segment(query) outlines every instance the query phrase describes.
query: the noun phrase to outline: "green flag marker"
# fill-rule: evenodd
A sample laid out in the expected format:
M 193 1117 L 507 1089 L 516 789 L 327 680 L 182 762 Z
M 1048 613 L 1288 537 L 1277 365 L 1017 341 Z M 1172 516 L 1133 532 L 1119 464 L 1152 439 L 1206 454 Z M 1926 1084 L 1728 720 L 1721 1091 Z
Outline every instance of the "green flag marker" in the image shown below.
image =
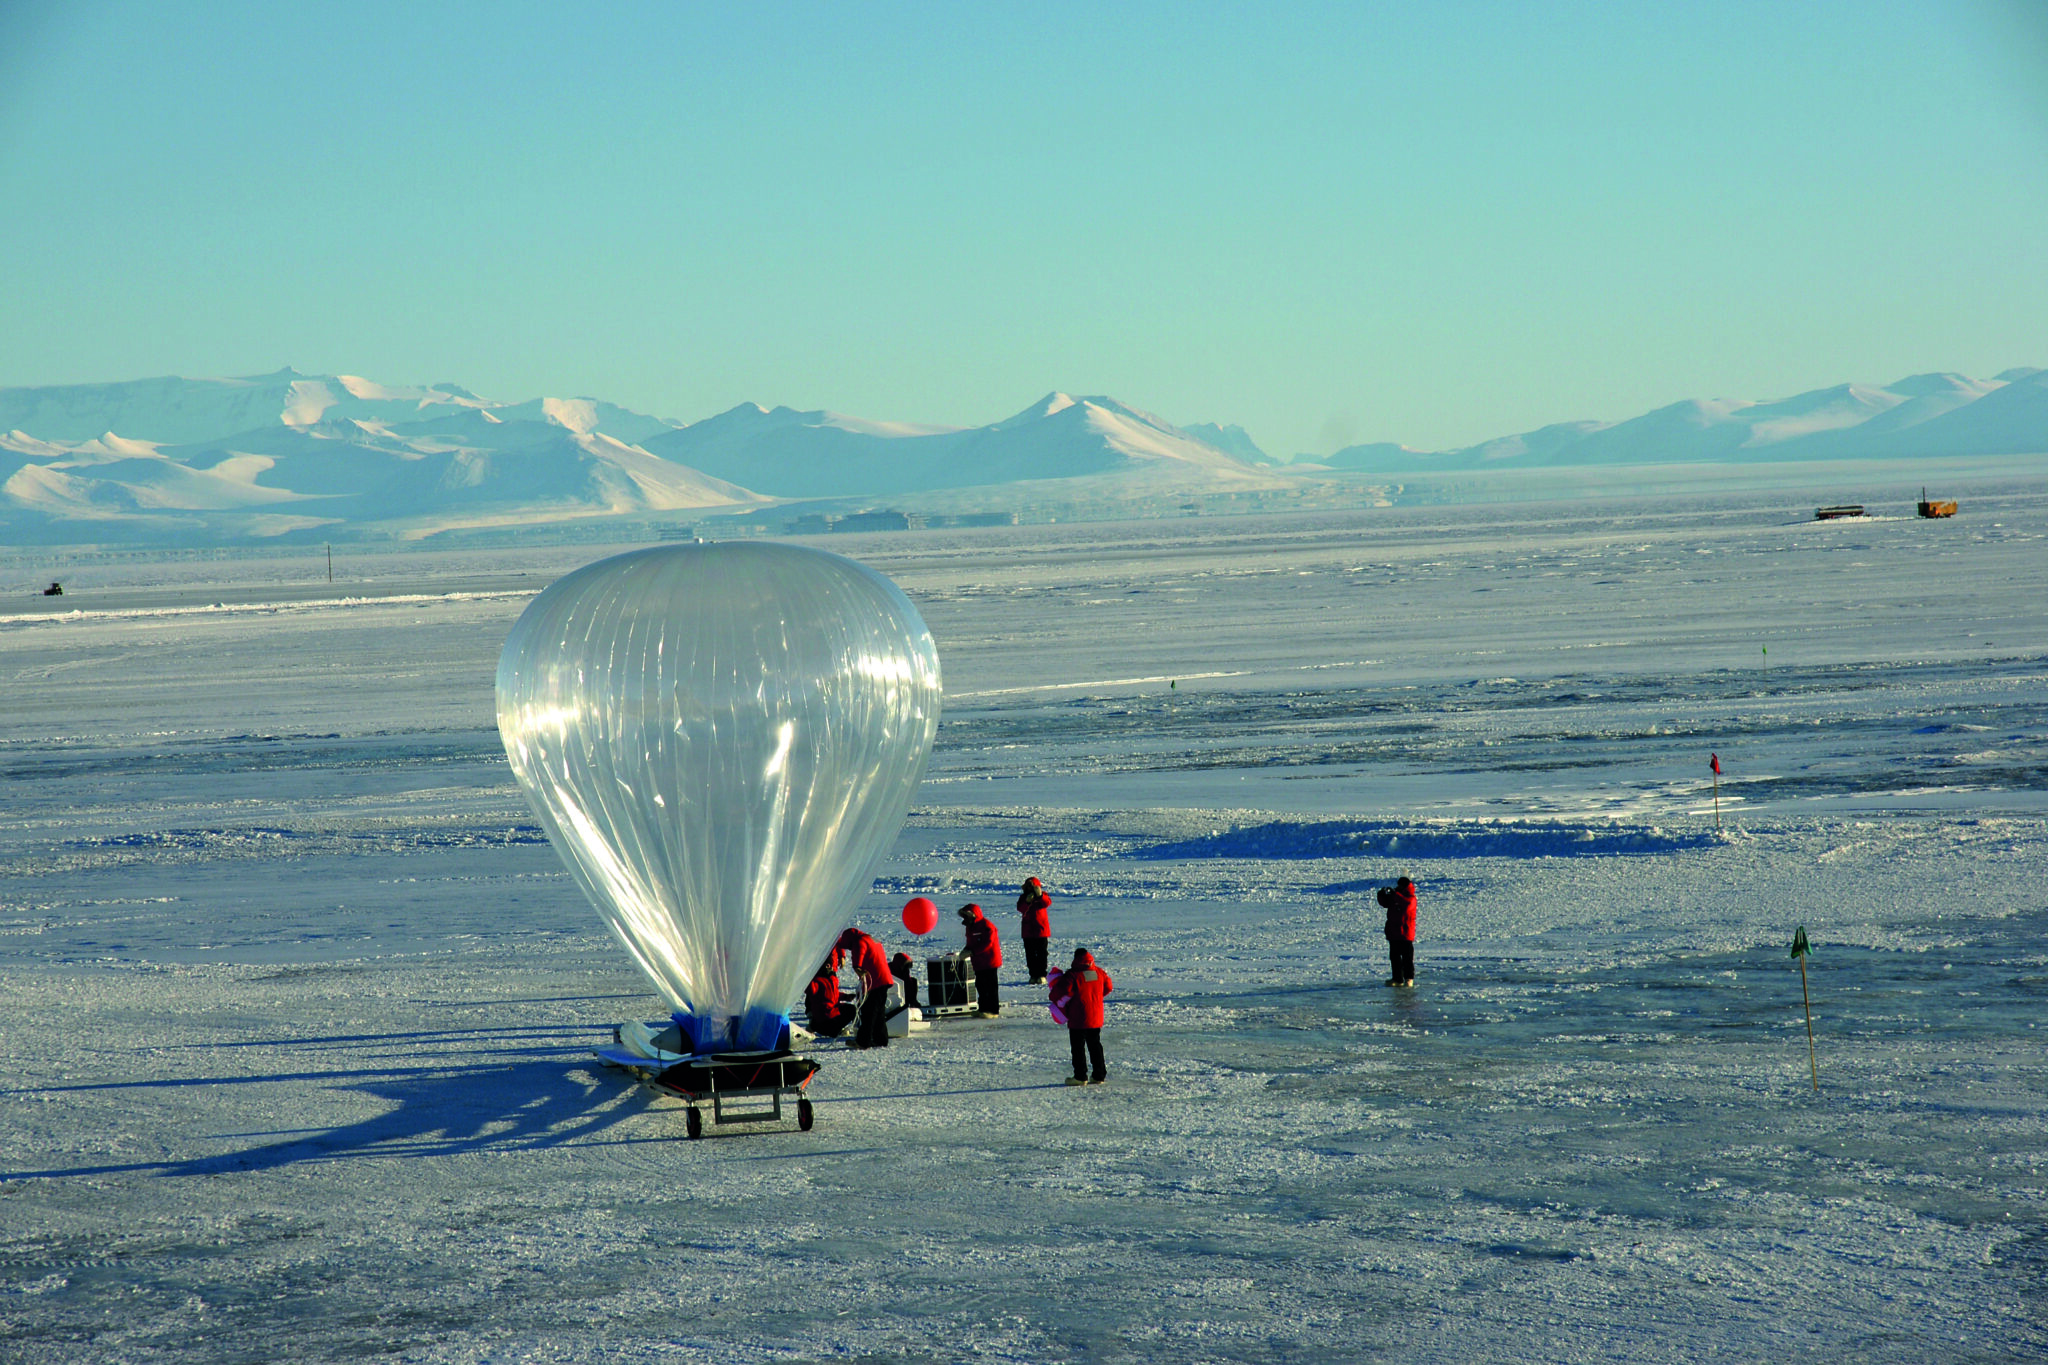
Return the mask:
M 1794 958 L 1800 958 L 1808 955 L 1811 951 L 1805 931 L 1802 924 L 1796 931 L 1790 950 L 1790 956 Z

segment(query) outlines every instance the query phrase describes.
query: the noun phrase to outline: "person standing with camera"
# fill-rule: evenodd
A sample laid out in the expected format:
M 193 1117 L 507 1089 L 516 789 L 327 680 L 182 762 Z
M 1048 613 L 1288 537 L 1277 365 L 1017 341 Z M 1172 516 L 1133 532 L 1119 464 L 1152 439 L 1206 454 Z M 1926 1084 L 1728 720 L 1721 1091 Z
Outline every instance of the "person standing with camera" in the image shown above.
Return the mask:
M 1412 880 L 1403 874 L 1393 888 L 1379 888 L 1376 894 L 1380 905 L 1387 910 L 1384 933 L 1388 941 L 1392 974 L 1385 984 L 1391 987 L 1414 987 L 1414 944 L 1417 922 L 1417 894 Z
M 1026 955 L 1029 984 L 1045 984 L 1050 935 L 1049 914 L 1050 900 L 1037 877 L 1029 877 L 1023 884 L 1016 906 L 1021 922 L 1021 935 Z

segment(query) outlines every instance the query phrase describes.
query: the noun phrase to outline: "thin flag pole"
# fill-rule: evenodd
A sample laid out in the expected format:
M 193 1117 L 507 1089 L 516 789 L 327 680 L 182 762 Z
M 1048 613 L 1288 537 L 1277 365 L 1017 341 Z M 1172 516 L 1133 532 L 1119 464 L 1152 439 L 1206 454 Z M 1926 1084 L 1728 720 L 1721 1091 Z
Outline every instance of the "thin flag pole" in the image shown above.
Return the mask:
M 1817 1053 L 1815 1047 L 1811 1016 L 1810 996 L 1808 990 L 1804 956 L 1799 959 L 1801 973 L 1803 1002 L 1805 1007 L 1807 1032 L 1809 1037 L 1810 1066 L 1813 1090 L 1818 1093 L 1817 1064 Z
M 1710 765 L 1713 776 L 1713 800 L 1716 831 L 1721 830 L 1721 818 L 1718 801 L 1718 779 L 1721 770 L 1717 754 L 1710 754 Z
M 1791 952 L 1798 961 L 1801 975 L 1802 993 L 1809 1043 L 1810 1066 L 1814 1091 L 1818 1093 L 1817 1062 L 1817 1053 L 1815 1048 L 1805 960 L 1810 951 L 1803 925 L 1796 932 Z

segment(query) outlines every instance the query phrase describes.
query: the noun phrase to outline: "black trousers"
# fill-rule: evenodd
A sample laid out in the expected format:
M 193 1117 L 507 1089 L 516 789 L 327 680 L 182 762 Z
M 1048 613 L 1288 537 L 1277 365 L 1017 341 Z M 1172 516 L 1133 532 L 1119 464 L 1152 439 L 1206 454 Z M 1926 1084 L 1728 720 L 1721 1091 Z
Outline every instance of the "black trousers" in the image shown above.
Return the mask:
M 1414 940 L 1389 937 L 1389 943 L 1392 978 L 1396 981 L 1408 981 L 1414 978 Z
M 907 975 L 899 979 L 903 988 L 906 1006 L 915 1007 L 920 1006 L 918 982 L 916 977 Z
M 889 1046 L 887 1026 L 887 988 L 868 990 L 860 1001 L 858 1026 L 854 1046 L 858 1048 Z
M 1090 1075 L 1088 1067 L 1092 1061 L 1092 1077 L 1098 1081 L 1106 1077 L 1106 1068 L 1100 1028 L 1087 1028 L 1069 1025 L 1071 1051 L 1075 1077 L 1085 1079 Z
M 1046 976 L 1049 944 L 1049 939 L 1025 937 L 1023 941 L 1027 960 L 1028 976 L 1033 983 L 1042 982 Z
M 975 974 L 977 989 L 977 998 L 980 1011 L 992 1014 L 1000 1013 L 998 970 L 994 968 L 983 969 L 976 967 Z

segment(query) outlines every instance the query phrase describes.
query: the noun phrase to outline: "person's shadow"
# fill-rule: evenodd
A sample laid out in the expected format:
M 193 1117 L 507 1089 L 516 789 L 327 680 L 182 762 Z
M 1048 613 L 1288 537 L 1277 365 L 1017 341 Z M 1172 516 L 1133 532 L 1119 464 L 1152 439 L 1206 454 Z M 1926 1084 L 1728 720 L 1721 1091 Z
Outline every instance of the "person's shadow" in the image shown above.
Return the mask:
M 272 1138 L 240 1149 L 182 1159 L 0 1172 L 0 1179 L 53 1178 L 145 1171 L 173 1177 L 268 1169 L 304 1163 L 666 1141 L 677 1135 L 664 1124 L 649 1124 L 635 1137 L 613 1131 L 624 1121 L 646 1113 L 654 1096 L 623 1073 L 609 1070 L 577 1045 L 522 1046 L 487 1043 L 464 1054 L 469 1060 L 452 1064 L 92 1083 L 27 1088 L 14 1094 L 114 1089 L 136 1090 L 296 1083 L 349 1090 L 390 1102 L 391 1108 L 373 1117 L 330 1129 L 271 1130 L 223 1135 L 227 1138 Z M 416 1045 L 423 1040 L 477 1043 L 475 1032 L 446 1035 L 413 1033 L 375 1036 L 373 1041 Z

